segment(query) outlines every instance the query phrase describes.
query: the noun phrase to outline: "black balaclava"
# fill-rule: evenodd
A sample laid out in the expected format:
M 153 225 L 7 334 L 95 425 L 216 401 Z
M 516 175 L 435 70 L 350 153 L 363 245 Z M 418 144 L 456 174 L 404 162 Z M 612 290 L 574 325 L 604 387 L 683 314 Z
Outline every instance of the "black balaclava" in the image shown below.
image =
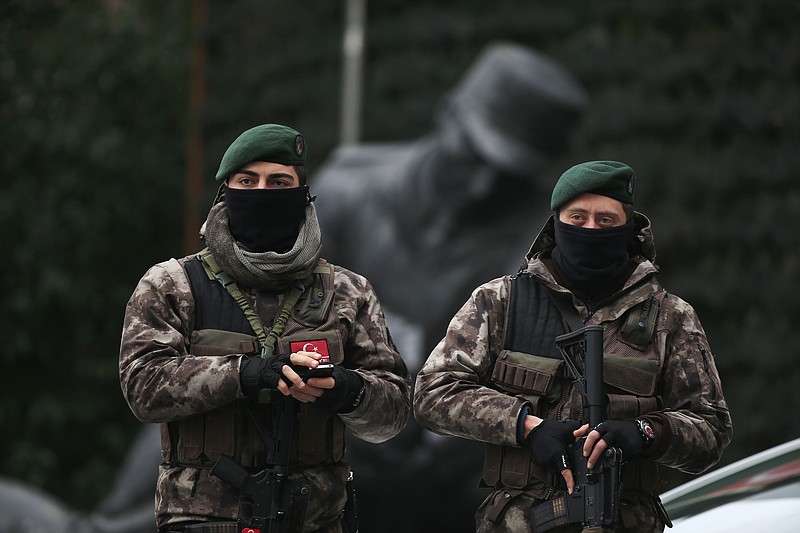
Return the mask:
M 237 189 L 225 187 L 224 197 L 231 235 L 235 240 L 252 252 L 270 252 L 284 253 L 291 249 L 297 239 L 300 227 L 304 220 L 306 207 L 310 201 L 308 185 L 294 188 L 276 189 Z
M 619 288 L 625 281 L 629 274 L 628 246 L 635 231 L 635 225 L 633 219 L 618 227 L 592 229 L 561 222 L 556 215 L 554 222 L 555 238 L 556 245 L 552 252 L 552 259 L 559 272 L 563 277 L 569 288 L 585 295 L 592 295 L 600 293 L 608 293 Z

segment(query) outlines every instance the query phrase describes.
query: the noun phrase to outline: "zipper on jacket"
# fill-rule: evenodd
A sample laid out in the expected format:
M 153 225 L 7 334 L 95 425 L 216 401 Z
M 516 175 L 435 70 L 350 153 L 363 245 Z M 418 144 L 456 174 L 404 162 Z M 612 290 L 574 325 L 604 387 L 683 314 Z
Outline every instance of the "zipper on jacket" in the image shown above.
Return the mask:
M 563 392 L 559 401 L 557 405 L 556 414 L 556 420 L 560 420 L 563 413 L 563 409 L 566 404 L 568 399 L 572 396 L 572 392 L 575 386 L 570 382 L 569 386 L 565 388 L 565 392 Z M 568 378 L 565 377 L 564 380 L 568 382 Z
M 651 276 L 647 275 L 640 280 L 630 286 L 627 290 L 621 289 L 600 301 L 596 304 L 592 303 L 591 299 L 581 300 L 587 309 L 588 316 L 584 324 L 588 323 L 596 311 L 608 302 L 625 293 L 630 292 L 639 285 Z

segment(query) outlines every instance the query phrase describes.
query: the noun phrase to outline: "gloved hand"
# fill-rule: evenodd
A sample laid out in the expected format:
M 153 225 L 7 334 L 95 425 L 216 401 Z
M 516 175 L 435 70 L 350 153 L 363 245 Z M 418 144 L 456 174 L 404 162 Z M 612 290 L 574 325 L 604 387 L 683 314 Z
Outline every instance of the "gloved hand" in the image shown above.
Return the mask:
M 601 436 L 608 446 L 617 448 L 621 450 L 624 459 L 641 454 L 645 448 L 646 442 L 636 422 L 632 421 L 608 420 L 599 424 L 595 429 Z
M 553 419 L 545 419 L 529 433 L 526 439 L 526 443 L 531 450 L 534 462 L 540 466 L 551 468 L 558 472 L 571 466 L 569 459 L 570 455 L 568 447 L 576 442 L 573 432 L 580 427 L 580 423 L 576 421 L 568 421 L 564 422 Z
M 354 410 L 363 401 L 365 385 L 364 380 L 357 372 L 345 368 L 339 365 L 335 365 L 331 376 L 335 381 L 335 386 L 331 389 L 326 389 L 322 395 L 315 400 L 314 405 L 319 408 L 328 411 L 340 413 L 348 413 Z
M 279 381 L 282 379 L 289 387 L 293 384 L 282 374 L 282 367 L 285 365 L 291 365 L 289 355 L 276 355 L 266 359 L 259 356 L 249 357 L 244 357 L 241 362 L 240 367 L 240 383 L 243 391 L 247 397 L 257 397 L 261 389 L 277 389 Z

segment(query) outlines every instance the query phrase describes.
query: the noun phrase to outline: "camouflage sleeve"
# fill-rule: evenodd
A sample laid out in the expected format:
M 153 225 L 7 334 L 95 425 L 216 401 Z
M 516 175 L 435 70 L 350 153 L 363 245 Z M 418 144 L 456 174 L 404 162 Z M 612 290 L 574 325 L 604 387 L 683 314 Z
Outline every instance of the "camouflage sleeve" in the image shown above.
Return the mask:
M 689 304 L 674 296 L 669 296 L 665 303 L 672 307 L 675 319 L 669 335 L 665 337 L 666 349 L 666 359 L 660 382 L 664 411 L 651 415 L 662 427 L 664 436 L 669 436 L 666 446 L 657 446 L 662 452 L 655 460 L 660 463 L 693 474 L 701 473 L 717 463 L 732 437 L 732 420 L 721 387 L 721 383 L 705 333 L 694 310 Z
M 414 398 L 414 412 L 416 420 L 423 426 L 436 433 L 503 445 L 517 445 L 516 426 L 524 400 L 500 392 L 489 387 L 493 366 L 503 342 L 505 301 L 508 293 L 507 278 L 501 278 L 478 287 L 450 322 L 445 336 L 433 350 L 417 377 Z
M 152 267 L 139 282 L 126 307 L 120 350 L 119 368 L 122 391 L 134 415 L 143 422 L 160 422 L 174 420 L 212 409 L 233 401 L 240 393 L 238 373 L 239 356 L 195 357 L 187 353 L 189 344 L 188 335 L 194 303 L 188 280 L 178 261 L 172 260 Z
M 357 438 L 370 442 L 383 442 L 397 435 L 406 425 L 410 414 L 411 394 L 411 383 L 409 373 L 390 336 L 378 298 L 370 283 L 363 277 L 343 269 L 337 268 L 336 295 L 340 323 L 346 323 L 348 332 L 345 342 L 345 357 L 344 366 L 357 371 L 365 381 L 365 397 L 355 410 L 340 417 Z

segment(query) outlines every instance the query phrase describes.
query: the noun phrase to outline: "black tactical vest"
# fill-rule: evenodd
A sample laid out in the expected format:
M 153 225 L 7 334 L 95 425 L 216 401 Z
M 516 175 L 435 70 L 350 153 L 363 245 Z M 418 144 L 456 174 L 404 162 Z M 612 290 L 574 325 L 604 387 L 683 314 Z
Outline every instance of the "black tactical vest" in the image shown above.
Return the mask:
M 210 467 L 221 454 L 230 456 L 241 465 L 248 467 L 261 465 L 265 453 L 263 444 L 250 428 L 251 423 L 247 414 L 237 401 L 209 412 L 162 424 L 162 456 L 165 462 L 190 466 Z M 210 278 L 203 265 L 197 258 L 191 258 L 183 264 L 195 302 L 195 317 L 190 349 L 194 355 L 223 355 L 233 353 L 256 354 L 261 350 L 253 328 L 239 305 L 218 280 Z M 327 339 L 332 362 L 340 363 L 344 355 L 331 305 L 334 295 L 333 266 L 317 266 L 314 282 L 307 291 L 311 296 L 297 304 L 277 348 L 280 353 L 286 353 L 292 340 L 321 337 Z M 345 426 L 338 417 L 303 403 L 300 410 L 291 456 L 292 463 L 306 465 L 336 462 L 344 457 Z M 258 405 L 257 409 L 263 420 L 268 421 L 271 414 L 268 406 Z
M 555 337 L 566 332 L 563 319 L 560 312 L 552 300 L 548 290 L 532 276 L 521 273 L 511 279 L 511 297 L 509 307 L 504 344 L 504 349 L 519 352 L 534 354 L 545 357 L 560 359 L 561 357 L 555 342 Z
M 229 331 L 255 336 L 253 329 L 241 308 L 222 285 L 218 281 L 210 279 L 199 259 L 188 260 L 184 265 L 192 290 L 195 301 L 195 330 L 214 329 Z
M 566 332 L 565 320 L 548 289 L 531 275 L 521 273 L 511 278 L 510 293 L 503 349 L 495 363 L 492 375 L 492 384 L 503 392 L 525 397 L 531 405 L 531 414 L 548 417 L 548 407 L 563 397 L 565 388 L 570 386 L 563 367 L 562 359 L 554 338 Z M 548 498 L 557 479 L 554 473 L 533 463 L 529 449 L 522 447 L 487 444 L 482 481 L 486 486 L 529 491 L 535 498 Z M 625 319 L 619 341 L 630 349 L 642 349 L 650 342 L 659 308 L 659 300 L 653 297 L 629 310 Z M 629 419 L 657 409 L 657 398 L 643 394 L 639 396 L 616 390 L 608 394 L 609 414 L 612 418 Z M 627 465 L 623 473 L 627 490 L 641 490 L 652 491 L 660 481 L 655 464 L 636 460 Z

